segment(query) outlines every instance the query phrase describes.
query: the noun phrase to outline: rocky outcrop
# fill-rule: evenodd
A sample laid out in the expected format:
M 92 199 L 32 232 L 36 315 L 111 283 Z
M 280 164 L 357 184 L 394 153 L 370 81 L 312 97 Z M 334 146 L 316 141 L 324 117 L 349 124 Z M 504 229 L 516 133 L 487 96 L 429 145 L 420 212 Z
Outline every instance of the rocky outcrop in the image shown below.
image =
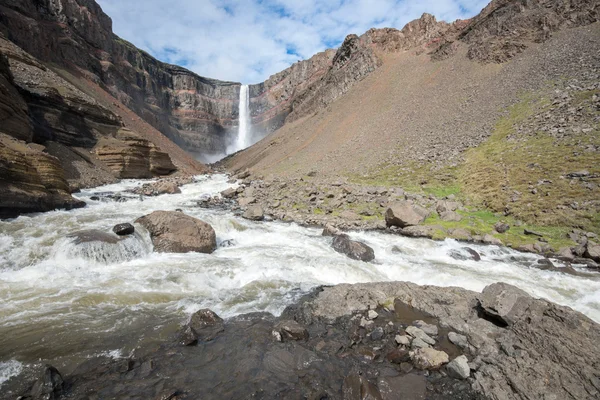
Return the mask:
M 160 62 L 112 33 L 112 21 L 94 0 L 63 0 L 59 2 L 48 0 L 37 1 L 3 0 L 0 4 L 0 11 L 3 17 L 0 23 L 0 31 L 9 39 L 42 61 L 54 63 L 71 70 L 79 71 L 102 85 L 116 98 L 178 144 L 192 151 L 223 151 L 227 129 L 236 123 L 239 93 L 239 84 L 203 78 L 186 69 Z
M 176 170 L 168 154 L 163 152 L 155 145 L 151 142 L 138 136 L 134 132 L 124 129 L 120 129 L 114 137 L 104 137 L 99 140 L 93 150 L 98 157 L 98 159 L 106 165 L 120 178 L 132 178 L 136 179 L 149 178 L 155 176 L 166 175 Z
M 181 212 L 159 211 L 155 212 L 137 219 L 135 222 L 147 229 L 150 234 L 155 251 L 159 252 L 182 253 L 192 252 L 211 253 L 217 248 L 215 230 L 207 223 L 187 215 Z
M 23 213 L 46 211 L 57 209 L 71 209 L 85 206 L 84 202 L 73 198 L 70 194 L 70 189 L 58 159 L 40 150 L 43 146 L 28 145 L 4 134 L 0 133 L 0 193 L 0 218 L 6 218 L 15 217 Z

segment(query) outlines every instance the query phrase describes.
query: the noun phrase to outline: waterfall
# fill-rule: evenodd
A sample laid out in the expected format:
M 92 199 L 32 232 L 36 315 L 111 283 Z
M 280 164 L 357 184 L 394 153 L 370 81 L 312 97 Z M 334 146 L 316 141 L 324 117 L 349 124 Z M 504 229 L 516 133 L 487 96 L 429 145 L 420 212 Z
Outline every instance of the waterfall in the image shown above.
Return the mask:
M 235 151 L 238 151 L 248 147 L 251 145 L 250 139 L 251 126 L 249 104 L 249 91 L 248 85 L 241 85 L 240 91 L 239 106 L 239 117 L 238 134 L 235 149 Z

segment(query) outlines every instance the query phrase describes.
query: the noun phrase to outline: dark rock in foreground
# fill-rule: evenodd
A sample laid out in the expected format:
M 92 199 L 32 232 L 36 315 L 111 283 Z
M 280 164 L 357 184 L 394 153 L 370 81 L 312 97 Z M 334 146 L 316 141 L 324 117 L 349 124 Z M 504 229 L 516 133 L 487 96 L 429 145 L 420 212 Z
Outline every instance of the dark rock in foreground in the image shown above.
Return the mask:
M 284 311 L 280 319 L 266 313 L 246 314 L 224 321 L 209 310 L 203 310 L 190 319 L 189 327 L 195 330 L 215 330 L 208 340 L 198 340 L 197 346 L 181 346 L 176 343 L 168 344 L 137 359 L 119 360 L 93 359 L 80 366 L 74 375 L 65 377 L 66 398 L 86 398 L 93 392 L 98 398 L 245 399 L 253 398 L 312 399 L 507 399 L 511 400 L 555 398 L 592 399 L 600 395 L 597 368 L 600 362 L 600 326 L 578 312 L 546 301 L 532 298 L 519 289 L 503 283 L 488 286 L 481 294 L 458 288 L 443 288 L 399 282 L 335 286 L 318 289 Z M 290 332 L 289 340 L 273 341 L 274 333 Z

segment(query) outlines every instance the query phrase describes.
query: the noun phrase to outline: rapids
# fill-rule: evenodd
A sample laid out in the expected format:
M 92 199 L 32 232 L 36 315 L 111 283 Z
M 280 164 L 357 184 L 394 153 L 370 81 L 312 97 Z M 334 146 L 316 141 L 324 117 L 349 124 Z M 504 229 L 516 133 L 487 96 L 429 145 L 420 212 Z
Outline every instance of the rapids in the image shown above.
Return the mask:
M 316 285 L 399 280 L 438 286 L 458 286 L 477 291 L 494 282 L 503 281 L 518 286 L 536 297 L 542 297 L 579 311 L 600 322 L 600 273 L 573 275 L 531 267 L 540 257 L 494 246 L 467 245 L 481 254 L 482 261 L 458 261 L 447 254 L 452 250 L 458 250 L 465 245 L 452 240 L 440 242 L 408 238 L 376 232 L 354 232 L 349 235 L 373 247 L 377 259 L 372 263 L 354 262 L 330 248 L 330 238 L 322 237 L 320 229 L 277 222 L 250 222 L 235 216 L 232 212 L 199 208 L 196 200 L 215 194 L 231 186 L 224 175 L 198 176 L 196 182 L 182 187 L 182 193 L 141 199 L 134 195 L 126 202 L 106 201 L 103 196 L 124 192 L 147 181 L 125 180 L 117 184 L 82 191 L 76 196 L 89 204 L 83 209 L 34 214 L 0 222 L 0 386 L 13 376 L 26 375 L 28 368 L 48 361 L 67 374 L 79 363 L 93 356 L 126 357 L 135 349 L 157 343 L 173 334 L 186 316 L 200 308 L 209 307 L 224 317 L 255 311 L 266 311 L 277 314 Z M 117 223 L 130 222 L 153 211 L 177 209 L 210 223 L 216 231 L 218 244 L 231 240 L 232 246 L 221 246 L 212 254 L 154 254 L 147 232 L 138 226 L 137 233 L 115 248 L 96 245 L 77 247 L 68 235 L 76 231 L 94 229 L 109 232 Z

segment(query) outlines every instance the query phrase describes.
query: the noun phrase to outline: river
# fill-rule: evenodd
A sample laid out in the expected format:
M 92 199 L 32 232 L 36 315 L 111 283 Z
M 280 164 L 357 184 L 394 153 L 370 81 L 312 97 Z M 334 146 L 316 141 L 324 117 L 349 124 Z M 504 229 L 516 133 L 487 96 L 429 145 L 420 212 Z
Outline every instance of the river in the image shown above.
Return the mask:
M 540 257 L 494 246 L 468 245 L 482 255 L 481 261 L 461 261 L 448 256 L 449 251 L 465 246 L 453 240 L 438 242 L 374 232 L 354 232 L 349 235 L 375 249 L 376 259 L 372 264 L 354 261 L 330 249 L 330 238 L 322 237 L 319 229 L 278 222 L 249 222 L 228 211 L 199 208 L 196 201 L 232 186 L 225 175 L 198 176 L 196 182 L 182 187 L 182 194 L 142 198 L 131 196 L 126 202 L 104 201 L 102 196 L 126 191 L 148 181 L 125 180 L 117 184 L 81 191 L 77 196 L 89 204 L 82 209 L 34 214 L 0 222 L 0 386 L 15 376 L 27 377 L 27 370 L 47 361 L 66 374 L 88 358 L 100 355 L 116 358 L 128 356 L 136 349 L 165 340 L 175 332 L 188 315 L 201 308 L 211 308 L 223 317 L 254 311 L 266 311 L 277 314 L 316 285 L 400 280 L 429 285 L 454 286 L 480 291 L 488 284 L 501 281 L 516 285 L 536 297 L 542 297 L 579 311 L 600 322 L 600 274 L 591 273 L 574 275 L 532 267 Z M 98 229 L 109 232 L 117 223 L 130 222 L 153 211 L 177 209 L 210 223 L 216 231 L 218 244 L 229 240 L 230 247 L 220 247 L 212 254 L 154 254 L 148 234 L 142 228 L 115 250 L 97 246 L 77 247 L 67 235 L 79 230 Z

